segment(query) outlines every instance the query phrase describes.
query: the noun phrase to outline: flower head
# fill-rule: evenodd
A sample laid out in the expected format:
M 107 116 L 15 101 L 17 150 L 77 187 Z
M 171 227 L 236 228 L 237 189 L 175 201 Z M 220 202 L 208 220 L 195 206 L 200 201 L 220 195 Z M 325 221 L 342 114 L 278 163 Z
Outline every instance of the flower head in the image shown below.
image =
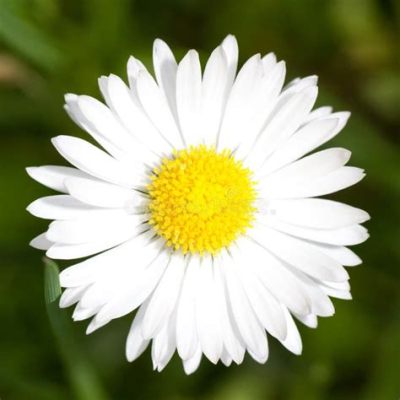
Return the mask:
M 256 55 L 248 59 L 237 74 L 238 49 L 235 37 L 229 36 L 212 53 L 202 72 L 197 51 L 190 50 L 178 64 L 168 46 L 161 40 L 155 40 L 153 56 L 155 80 L 139 60 L 131 57 L 128 63 L 129 87 L 117 76 L 100 77 L 99 85 L 106 104 L 87 96 L 67 94 L 65 108 L 71 118 L 95 140 L 99 147 L 76 137 L 60 136 L 53 138 L 54 147 L 74 167 L 56 166 L 30 167 L 28 172 L 32 178 L 62 194 L 39 198 L 27 208 L 33 215 L 52 220 L 47 231 L 33 240 L 32 246 L 45 250 L 48 257 L 67 260 L 86 258 L 60 272 L 60 280 L 64 290 L 60 302 L 61 308 L 76 304 L 73 320 L 92 319 L 87 330 L 89 334 L 114 319 L 137 310 L 127 339 L 126 352 L 128 360 L 135 360 L 152 341 L 152 357 L 155 370 L 163 370 L 177 349 L 187 373 L 195 372 L 203 354 L 213 363 L 241 363 L 246 351 L 257 361 L 263 363 L 268 359 L 268 335 L 277 339 L 294 354 L 302 353 L 301 340 L 293 317 L 310 327 L 317 327 L 317 316 L 331 316 L 334 310 L 330 297 L 350 299 L 349 275 L 343 266 L 354 266 L 362 262 L 347 246 L 363 242 L 369 236 L 361 224 L 370 217 L 364 211 L 338 202 L 319 198 L 351 186 L 363 178 L 364 172 L 358 168 L 346 166 L 351 152 L 341 148 L 331 148 L 308 154 L 335 136 L 347 123 L 349 112 L 332 112 L 331 107 L 313 109 L 317 96 L 316 76 L 295 80 L 284 86 L 285 64 L 271 53 L 263 57 Z
M 153 169 L 152 183 L 148 185 L 150 224 L 158 235 L 164 238 L 168 246 L 186 253 L 202 255 L 206 253 L 215 254 L 220 250 L 228 246 L 241 234 L 245 233 L 253 218 L 255 193 L 249 170 L 243 167 L 241 163 L 236 161 L 230 151 L 216 152 L 214 148 L 209 148 L 202 145 L 194 148 L 177 152 L 172 159 L 164 159 L 161 167 Z

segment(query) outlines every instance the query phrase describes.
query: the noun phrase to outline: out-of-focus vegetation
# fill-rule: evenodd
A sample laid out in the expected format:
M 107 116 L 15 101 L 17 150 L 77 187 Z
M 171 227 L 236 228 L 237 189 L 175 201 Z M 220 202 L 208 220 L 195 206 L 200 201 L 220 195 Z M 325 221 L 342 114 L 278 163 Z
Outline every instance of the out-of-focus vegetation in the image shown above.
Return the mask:
M 400 2 L 393 0 L 158 0 L 0 0 L 0 179 L 1 185 L 0 210 L 0 398 L 4 400 L 91 399 L 161 399 L 166 400 L 341 399 L 394 400 L 400 398 L 400 128 Z M 229 32 L 238 36 L 242 61 L 253 53 L 275 51 L 278 57 L 287 61 L 289 78 L 311 74 L 320 75 L 320 104 L 333 104 L 337 110 L 351 110 L 353 115 L 344 132 L 333 143 L 353 150 L 352 164 L 366 168 L 368 176 L 360 185 L 335 197 L 368 210 L 372 216 L 369 241 L 356 249 L 364 261 L 363 265 L 350 271 L 354 302 L 336 301 L 336 316 L 320 320 L 318 330 L 300 327 L 304 343 L 303 355 L 296 358 L 271 339 L 270 361 L 262 366 L 247 358 L 242 366 L 226 368 L 203 361 L 199 371 L 186 378 L 176 357 L 161 374 L 153 372 L 148 352 L 133 364 L 126 363 L 124 345 L 131 317 L 121 318 L 87 338 L 84 333 L 85 323 L 71 323 L 69 310 L 56 311 L 52 305 L 45 306 L 43 291 L 44 268 L 40 253 L 28 247 L 29 240 L 44 229 L 46 223 L 28 215 L 24 210 L 28 202 L 51 192 L 30 180 L 24 170 L 24 166 L 63 163 L 48 140 L 53 136 L 64 133 L 82 135 L 62 110 L 64 92 L 84 93 L 99 96 L 96 77 L 113 72 L 124 76 L 127 57 L 132 53 L 150 66 L 151 46 L 155 36 L 168 40 L 180 57 L 189 46 L 199 49 L 203 59 Z M 90 381 L 88 385 L 79 381 L 82 376 Z

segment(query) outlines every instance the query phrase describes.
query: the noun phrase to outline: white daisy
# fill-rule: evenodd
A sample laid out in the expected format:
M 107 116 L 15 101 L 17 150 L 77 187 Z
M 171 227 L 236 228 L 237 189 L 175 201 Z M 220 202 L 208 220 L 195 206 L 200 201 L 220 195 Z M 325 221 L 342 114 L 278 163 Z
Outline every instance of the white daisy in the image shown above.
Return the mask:
M 335 312 L 330 297 L 350 299 L 349 276 L 343 266 L 356 266 L 362 260 L 345 246 L 360 244 L 369 236 L 362 225 L 369 217 L 366 212 L 338 202 L 318 198 L 354 185 L 364 177 L 363 170 L 345 165 L 351 156 L 348 150 L 335 148 L 309 153 L 335 136 L 346 125 L 349 112 L 334 112 L 329 106 L 312 110 L 317 97 L 317 78 L 313 76 L 295 80 L 284 87 L 285 65 L 271 53 L 263 57 L 258 54 L 248 59 L 237 74 L 238 49 L 235 37 L 229 36 L 212 53 L 202 73 L 197 51 L 190 50 L 178 64 L 166 42 L 156 39 L 153 52 L 155 80 L 140 61 L 131 56 L 128 63 L 129 87 L 115 75 L 100 78 L 99 83 L 106 105 L 91 97 L 67 94 L 65 108 L 71 118 L 104 149 L 76 137 L 58 136 L 53 139 L 54 146 L 73 167 L 45 166 L 28 168 L 29 175 L 42 184 L 63 193 L 34 201 L 28 208 L 33 215 L 52 220 L 47 231 L 33 240 L 31 245 L 46 251 L 47 256 L 54 259 L 73 259 L 92 256 L 60 272 L 60 283 L 65 288 L 60 301 L 61 308 L 76 304 L 73 320 L 92 319 L 87 329 L 88 334 L 115 319 L 137 310 L 127 338 L 126 354 L 129 361 L 136 360 L 152 341 L 152 357 L 154 368 L 161 372 L 177 349 L 187 374 L 197 370 L 203 353 L 212 363 L 241 364 L 246 350 L 257 362 L 264 363 L 268 357 L 267 332 L 295 354 L 301 354 L 302 342 L 293 317 L 310 327 L 317 327 L 317 316 L 330 316 Z

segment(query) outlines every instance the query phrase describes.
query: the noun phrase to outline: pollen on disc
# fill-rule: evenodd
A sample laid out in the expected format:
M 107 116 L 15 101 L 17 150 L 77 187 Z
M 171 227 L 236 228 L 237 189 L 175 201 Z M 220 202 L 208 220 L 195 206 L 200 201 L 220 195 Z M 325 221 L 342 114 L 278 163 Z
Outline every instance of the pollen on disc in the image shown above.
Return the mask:
M 250 227 L 254 216 L 254 203 L 256 195 L 251 171 L 243 166 L 242 162 L 235 159 L 228 149 L 218 153 L 214 148 L 201 145 L 174 152 L 173 157 L 163 159 L 160 165 L 153 170 L 151 176 L 151 182 L 147 187 L 150 199 L 149 203 L 150 223 L 157 234 L 165 239 L 168 246 L 183 253 L 201 254 L 208 253 L 214 254 L 230 244 Z

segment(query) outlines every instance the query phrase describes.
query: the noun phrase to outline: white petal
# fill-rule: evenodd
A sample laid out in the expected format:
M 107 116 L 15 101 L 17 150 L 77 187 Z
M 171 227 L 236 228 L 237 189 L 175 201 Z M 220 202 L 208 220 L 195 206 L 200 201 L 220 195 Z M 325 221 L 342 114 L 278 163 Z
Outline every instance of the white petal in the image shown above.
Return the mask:
M 369 219 L 369 214 L 362 210 L 339 202 L 323 199 L 312 199 L 276 200 L 270 202 L 269 208 L 274 211 L 274 216 L 286 223 L 294 225 L 318 229 L 336 229 L 355 224 L 363 223 Z
M 265 186 L 263 180 L 263 187 L 258 187 L 262 197 L 267 198 L 298 198 L 324 196 L 347 188 L 361 181 L 366 176 L 363 170 L 359 168 L 344 166 L 324 176 L 307 179 L 305 175 L 303 181 L 291 184 L 287 184 L 287 183 L 280 185 L 275 182 L 273 188 Z
M 350 286 L 347 280 L 344 282 L 325 282 L 320 286 L 322 291 L 328 295 L 332 297 L 333 297 L 345 300 L 351 300 L 352 296 L 350 292 Z
M 106 76 L 100 76 L 98 79 L 98 85 L 101 93 L 104 99 L 111 110 L 113 110 L 112 102 L 110 100 L 108 84 L 108 77 Z
M 188 145 L 201 143 L 200 117 L 202 88 L 201 77 L 201 68 L 198 54 L 195 50 L 190 50 L 179 64 L 177 72 L 176 83 L 176 95 L 177 109 L 180 127 L 186 143 Z
M 205 67 L 202 85 L 202 95 L 201 126 L 201 133 L 204 143 L 211 145 L 216 145 L 217 135 L 219 130 L 227 99 L 228 93 L 232 85 L 232 80 L 228 73 L 228 63 L 224 52 L 221 46 L 215 49 L 211 55 Z
M 187 375 L 189 375 L 195 372 L 199 366 L 201 361 L 202 353 L 200 346 L 198 346 L 193 355 L 193 356 L 183 361 L 184 370 Z
M 87 327 L 86 332 L 87 336 L 88 335 L 99 329 L 104 326 L 110 322 L 110 320 L 99 320 L 96 315 L 91 321 Z
M 113 235 L 111 238 L 107 238 L 107 240 L 101 241 L 94 241 L 89 243 L 73 244 L 55 243 L 47 250 L 46 254 L 49 258 L 58 259 L 72 259 L 85 257 L 93 255 L 109 249 L 122 243 L 132 234 L 130 233 L 122 232 L 122 234 Z
M 220 317 L 220 322 L 223 336 L 224 348 L 224 352 L 227 352 L 232 359 L 238 364 L 241 364 L 243 360 L 245 352 L 245 344 L 244 344 L 240 334 L 237 329 L 230 311 L 229 302 L 229 297 L 225 285 L 223 274 L 218 265 L 213 264 L 215 291 L 215 307 Z
M 238 251 L 234 255 L 242 264 L 245 271 L 253 272 L 264 286 L 283 304 L 287 305 L 288 308 L 297 315 L 304 316 L 312 313 L 323 316 L 328 316 L 332 315 L 334 311 L 333 306 L 328 297 L 319 289 L 319 284 L 295 268 L 286 263 L 278 260 L 272 256 L 264 249 L 255 243 L 243 237 L 238 243 Z M 252 254 L 251 263 L 243 261 L 247 254 Z M 303 305 L 299 308 L 298 303 Z M 275 336 L 281 339 L 283 337 Z
M 352 296 L 350 292 L 348 291 L 343 291 L 335 289 L 323 287 L 323 289 L 321 290 L 325 291 L 326 294 L 332 297 L 344 300 L 352 300 Z
M 274 108 L 278 100 L 278 97 L 284 81 L 286 70 L 285 62 L 279 62 L 267 73 L 265 73 L 265 66 L 263 69 L 263 76 L 252 92 L 252 98 L 248 99 L 244 98 L 248 112 L 242 126 L 237 126 L 241 131 L 239 145 L 235 153 L 236 157 L 243 158 L 247 156 L 259 138 L 266 125 L 268 124 L 274 113 Z
M 298 93 L 306 88 L 312 87 L 317 85 L 318 81 L 318 77 L 316 75 L 312 75 L 304 78 L 297 78 L 287 84 L 286 86 L 283 90 L 282 95 L 285 96 L 292 93 Z
M 229 297 L 231 312 L 242 337 L 250 353 L 250 350 L 257 359 L 266 359 L 268 356 L 268 345 L 265 333 L 263 329 L 256 318 L 237 274 L 237 269 L 235 265 L 235 258 L 227 255 L 222 256 L 222 253 L 219 257 L 219 266 L 223 272 Z
M 311 313 L 316 315 L 325 317 L 332 316 L 335 311 L 333 304 L 329 297 L 323 291 L 319 280 L 313 279 L 301 272 L 292 267 L 288 267 L 296 277 L 299 283 L 307 294 L 311 305 Z
M 104 309 L 111 304 L 122 300 L 121 305 L 127 307 L 126 313 L 132 311 L 142 303 L 147 298 L 147 286 L 150 282 L 157 266 L 154 261 L 157 256 L 158 246 L 155 249 L 154 243 L 142 243 L 145 241 L 138 238 L 130 243 L 131 244 L 118 252 L 114 252 L 112 257 L 104 257 L 96 262 L 99 271 L 84 279 L 92 282 L 79 303 L 83 308 L 95 310 L 97 320 L 109 320 L 117 318 L 117 314 L 111 314 L 104 317 Z M 141 261 L 136 263 L 131 263 L 132 255 L 139 257 Z M 104 265 L 105 260 L 112 260 L 112 264 Z M 124 296 L 130 296 L 129 301 L 120 298 Z M 138 249 L 139 244 L 142 244 L 143 249 Z M 122 255 L 125 249 L 126 253 L 125 259 Z M 132 301 L 136 302 L 132 306 Z M 148 267 L 153 264 L 152 268 Z M 127 258 L 130 254 L 131 258 Z
M 105 274 L 110 276 L 119 274 L 121 268 L 125 268 L 127 264 L 129 268 L 142 268 L 140 260 L 133 264 L 132 260 L 138 260 L 139 254 L 144 263 L 149 262 L 154 258 L 154 247 L 148 246 L 149 238 L 145 235 L 140 235 L 120 246 L 76 264 L 65 269 L 60 273 L 60 284 L 64 287 L 71 287 L 83 285 L 94 282 L 99 279 Z
M 141 334 L 141 326 L 146 307 L 146 304 L 143 304 L 139 309 L 131 325 L 127 339 L 126 344 L 126 357 L 129 362 L 131 362 L 138 358 L 146 349 L 150 341 L 144 339 Z
M 177 299 L 179 295 L 183 278 L 187 264 L 183 256 L 179 255 L 173 255 L 167 269 L 166 270 L 157 287 L 151 297 L 148 304 L 142 325 L 142 332 L 144 338 L 152 338 L 161 328 L 167 324 L 169 318 L 175 307 Z
M 125 277 L 124 281 L 119 283 L 118 294 L 113 297 L 99 312 L 96 317 L 100 320 L 106 320 L 118 318 L 132 311 L 142 304 L 155 288 L 168 264 L 170 256 L 168 251 L 162 251 L 157 255 L 155 252 L 154 260 L 146 268 L 144 272 L 141 276 L 137 276 L 134 272 Z
M 53 242 L 67 244 L 71 245 L 75 244 L 94 243 L 98 242 L 102 243 L 108 240 L 118 239 L 122 242 L 138 234 L 140 231 L 137 227 L 143 222 L 135 215 L 131 215 L 118 218 L 104 218 L 98 219 L 88 218 L 76 220 L 65 220 L 53 221 L 50 225 L 46 235 L 47 239 Z
M 339 122 L 333 133 L 333 134 L 332 138 L 334 136 L 342 130 L 347 123 L 350 117 L 351 113 L 346 111 L 342 112 L 336 112 L 330 115 L 330 118 L 335 118 L 339 119 Z
M 240 143 L 241 137 L 244 133 L 243 128 L 248 121 L 252 111 L 252 107 L 257 104 L 260 83 L 263 75 L 263 67 L 260 59 L 260 55 L 256 55 L 247 60 L 241 69 L 238 74 L 230 92 L 220 130 L 218 137 L 218 146 L 220 149 L 229 148 L 232 150 Z
M 74 122 L 88 133 L 109 153 L 114 157 L 118 159 L 122 159 L 126 158 L 126 154 L 123 149 L 118 143 L 118 141 L 112 140 L 109 134 L 111 132 L 106 132 L 99 130 L 95 124 L 82 112 L 79 101 L 81 96 L 69 93 L 65 95 L 65 99 L 66 103 L 64 107 L 68 114 Z M 100 82 L 105 83 L 102 79 Z M 100 86 L 104 86 L 103 84 Z
M 252 240 L 246 237 L 242 237 L 237 242 L 237 247 L 232 246 L 231 251 L 234 261 L 241 265 L 248 267 L 258 278 L 261 282 L 272 294 L 277 300 L 287 306 L 293 312 L 300 315 L 308 315 L 311 311 L 310 300 L 299 283 L 292 273 L 284 266 L 284 264 L 258 244 Z
M 266 227 L 259 226 L 251 231 L 252 237 L 263 246 L 278 257 L 293 266 L 307 274 L 318 279 L 336 281 L 341 281 L 349 278 L 345 269 L 335 260 L 320 252 L 314 247 L 308 245 L 308 243 Z
M 136 237 L 135 239 L 119 247 L 96 257 L 94 262 L 90 259 L 73 267 L 73 271 L 75 275 L 74 279 L 79 281 L 83 285 L 90 284 L 80 300 L 79 307 L 86 310 L 87 314 L 91 316 L 96 314 L 94 325 L 101 324 L 103 320 L 106 323 L 115 317 L 114 315 L 108 315 L 107 318 L 100 314 L 108 305 L 119 300 L 124 294 L 135 296 L 138 301 L 137 305 L 140 305 L 140 301 L 145 299 L 147 294 L 143 292 L 149 288 L 145 288 L 150 282 L 151 274 L 154 269 L 148 268 L 149 264 L 155 259 L 155 248 L 144 240 Z M 141 262 L 132 263 L 133 257 L 140 257 Z M 136 308 L 134 304 L 128 312 Z M 65 285 L 64 278 L 60 281 Z M 132 303 L 126 302 L 126 307 Z
M 286 186 L 299 185 L 312 180 L 323 177 L 345 165 L 350 158 L 351 152 L 345 149 L 339 148 L 330 148 L 307 156 L 275 172 L 270 175 L 260 179 L 260 185 L 262 188 L 267 187 L 269 188 L 269 193 L 274 193 L 275 188 L 278 192 L 282 186 Z
M 278 148 L 266 161 L 262 167 L 262 171 L 261 174 L 266 175 L 300 158 L 331 139 L 334 135 L 339 119 L 331 118 L 327 118 L 325 119 L 319 119 L 311 121 L 300 129 Z
M 302 352 L 302 343 L 301 338 L 295 323 L 289 312 L 286 307 L 283 307 L 285 314 L 287 323 L 288 331 L 287 337 L 281 343 L 289 350 L 295 354 L 300 355 Z
M 271 52 L 262 57 L 262 61 L 264 74 L 269 74 L 275 66 L 277 63 L 277 59 L 275 54 Z
M 268 155 L 275 151 L 278 147 L 282 143 L 296 131 L 314 105 L 317 95 L 317 87 L 309 87 L 300 92 L 289 95 L 287 99 L 279 101 L 275 109 L 272 111 L 270 120 L 263 131 L 259 136 L 250 154 L 247 158 L 248 165 L 257 171 L 264 163 Z
M 314 109 L 312 112 L 310 112 L 305 121 L 305 123 L 309 122 L 316 119 L 323 118 L 331 114 L 332 112 L 332 107 L 328 106 L 325 106 Z
M 141 206 L 143 202 L 143 196 L 137 191 L 109 183 L 94 181 L 89 179 L 71 178 L 66 181 L 66 185 L 71 196 L 83 203 L 93 206 L 109 208 L 120 208 L 128 211 L 132 211 Z
M 60 244 L 55 243 L 48 249 L 46 253 L 47 257 L 54 259 L 71 259 L 80 258 L 88 256 L 95 254 L 112 247 L 118 244 L 119 239 L 116 244 L 115 241 L 103 243 L 87 243 L 74 245 Z
M 54 243 L 48 240 L 46 236 L 46 233 L 42 233 L 30 241 L 30 243 L 29 243 L 31 247 L 41 250 L 48 250 Z
M 136 85 L 137 95 L 148 117 L 153 123 L 154 125 L 165 138 L 176 147 L 180 148 L 183 142 L 181 135 L 163 92 L 160 89 L 150 74 L 146 71 L 140 71 L 136 81 Z
M 221 45 L 225 54 L 228 63 L 229 70 L 228 73 L 231 78 L 230 79 L 232 82 L 236 73 L 236 72 L 238 60 L 238 46 L 236 38 L 232 35 L 228 35 L 223 41 Z
M 107 139 L 118 148 L 122 150 L 128 155 L 133 158 L 134 161 L 141 162 L 145 161 L 149 155 L 141 145 L 127 131 L 114 115 L 109 108 L 99 101 L 88 96 L 79 96 L 78 101 L 78 105 L 82 113 L 85 117 L 103 137 Z M 114 98 L 112 88 L 109 87 L 109 94 L 110 98 Z M 117 105 L 120 107 L 123 100 L 123 96 Z
M 226 350 L 224 350 L 221 356 L 221 362 L 227 367 L 229 367 L 233 361 L 229 354 Z
M 297 196 L 306 197 L 324 196 L 347 188 L 359 182 L 366 176 L 362 169 L 354 167 L 344 167 L 332 172 L 328 175 L 312 181 L 304 185 L 301 192 L 298 187 L 294 187 L 293 191 Z
M 318 324 L 318 321 L 316 315 L 312 314 L 308 314 L 310 315 L 303 316 L 299 316 L 295 315 L 296 318 L 300 321 L 307 326 L 311 328 L 316 328 Z
M 67 178 L 73 177 L 77 177 L 86 178 L 90 176 L 82 171 L 78 169 L 69 167 L 61 166 L 41 166 L 39 167 L 31 167 L 25 168 L 30 177 L 40 183 L 48 187 L 57 191 L 67 193 L 67 189 L 64 183 Z
M 369 236 L 367 229 L 359 225 L 354 225 L 342 228 L 330 230 L 324 229 L 315 229 L 291 225 L 280 221 L 272 215 L 262 220 L 262 223 L 269 227 L 296 237 L 326 244 L 338 246 L 349 246 L 359 244 L 365 241 Z M 354 260 L 355 264 L 356 265 L 356 260 Z
M 82 321 L 89 318 L 93 317 L 98 311 L 99 309 L 97 308 L 93 309 L 81 307 L 83 306 L 79 303 L 78 303 L 75 308 L 73 313 L 72 316 L 73 321 Z
M 254 275 L 254 272 L 249 270 L 246 265 L 240 265 L 238 269 L 248 298 L 256 315 L 263 326 L 272 336 L 282 339 L 286 338 L 286 321 L 281 307 L 279 303 L 262 284 L 258 277 Z
M 154 40 L 153 53 L 153 61 L 154 69 L 157 81 L 167 100 L 172 113 L 176 119 L 177 116 L 176 103 L 176 82 L 177 64 L 174 56 L 168 45 L 163 41 L 159 39 Z
M 341 264 L 348 267 L 360 265 L 362 261 L 353 251 L 345 247 L 341 246 L 334 246 L 326 244 L 318 243 L 318 248 L 323 252 L 332 258 L 336 260 Z
M 248 349 L 248 352 L 251 357 L 257 362 L 261 364 L 263 364 L 267 361 L 268 357 L 269 354 L 262 355 L 255 353 L 250 349 Z
M 307 192 L 307 186 L 312 186 L 313 183 L 329 179 L 330 174 L 338 171 L 349 159 L 351 153 L 347 150 L 339 148 L 330 148 L 332 149 L 323 150 L 303 158 L 265 177 L 259 179 L 258 189 L 262 198 L 280 198 L 303 197 L 312 197 L 307 195 L 297 196 L 297 191 Z
M 72 288 L 68 288 L 64 290 L 60 298 L 59 303 L 60 308 L 66 308 L 74 304 L 80 300 L 86 289 L 86 287 L 84 286 L 80 286 L 78 287 Z
M 196 262 L 196 258 L 192 257 L 189 261 L 185 274 L 184 280 L 182 284 L 182 289 L 178 303 L 177 310 L 177 320 L 176 333 L 177 349 L 180 357 L 184 360 L 191 358 L 195 352 L 198 344 L 195 314 L 195 296 L 194 296 L 196 288 L 199 264 Z
M 127 68 L 127 70 L 128 78 L 131 90 L 135 90 L 136 86 L 136 81 L 141 71 L 145 71 L 147 72 L 146 68 L 143 63 L 139 60 L 132 56 L 131 55 L 128 61 Z
M 199 341 L 202 351 L 205 355 L 212 363 L 216 364 L 221 356 L 223 348 L 223 339 L 219 313 L 216 307 L 216 292 L 213 273 L 213 266 L 211 257 L 203 256 L 199 270 L 196 291 L 196 300 L 195 311 L 197 323 L 197 329 Z
M 206 65 L 203 77 L 202 92 L 202 115 L 201 119 L 202 127 L 202 135 L 206 144 L 216 145 L 219 132 L 225 110 L 226 105 L 235 77 L 238 60 L 238 47 L 237 42 L 234 36 L 228 35 L 224 40 L 221 45 L 214 50 L 209 59 Z
M 347 123 L 350 117 L 351 113 L 347 111 L 338 112 L 332 113 L 332 107 L 322 107 L 316 109 L 309 114 L 304 122 L 304 126 L 312 121 L 330 119 L 338 119 L 339 121 L 337 126 L 331 135 L 332 135 L 329 140 L 341 131 Z
M 27 209 L 31 214 L 40 218 L 65 220 L 86 217 L 92 217 L 96 218 L 103 217 L 120 217 L 127 214 L 126 212 L 121 210 L 112 210 L 95 207 L 85 204 L 68 195 L 55 195 L 37 199 L 28 206 Z
M 142 175 L 141 171 L 134 170 L 134 168 L 130 168 L 116 160 L 101 150 L 87 142 L 78 138 L 67 136 L 59 136 L 52 139 L 53 144 L 62 156 L 73 165 L 87 173 L 98 178 L 117 184 L 128 187 L 133 187 Z
M 152 352 L 153 368 L 159 372 L 161 372 L 165 367 L 171 359 L 174 353 L 176 348 L 175 335 L 175 323 L 174 316 L 171 316 L 171 318 L 162 328 L 153 340 L 152 348 Z
M 166 139 L 154 126 L 148 118 L 138 101 L 134 97 L 123 81 L 118 77 L 111 74 L 108 78 L 104 78 L 107 85 L 108 95 L 109 98 L 108 103 L 114 112 L 119 118 L 130 134 L 134 136 L 139 143 L 135 145 L 135 149 L 130 149 L 135 151 L 140 154 L 134 155 L 138 159 L 144 161 L 149 164 L 158 160 L 156 154 L 162 154 L 171 150 L 171 146 Z

